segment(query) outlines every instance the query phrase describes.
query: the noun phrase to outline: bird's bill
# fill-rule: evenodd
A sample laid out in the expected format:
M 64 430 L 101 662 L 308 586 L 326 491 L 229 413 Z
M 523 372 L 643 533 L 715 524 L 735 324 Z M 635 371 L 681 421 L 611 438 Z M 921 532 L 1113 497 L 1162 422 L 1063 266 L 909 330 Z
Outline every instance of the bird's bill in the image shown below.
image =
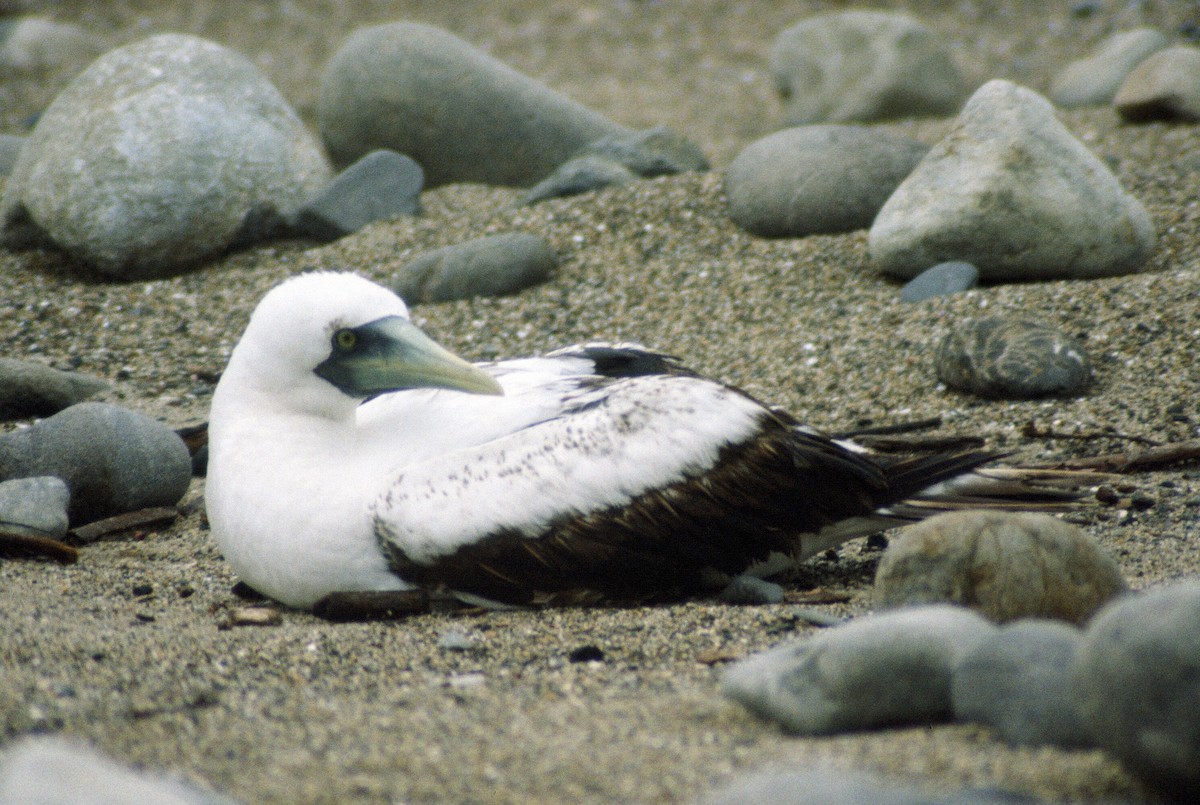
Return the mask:
M 391 391 L 422 388 L 451 389 L 474 394 L 503 395 L 503 389 L 491 375 L 440 346 L 416 326 L 402 316 L 389 316 L 349 330 L 354 334 L 352 346 L 340 346 L 335 334 L 332 354 L 315 369 L 317 374 L 349 395 L 367 397 Z

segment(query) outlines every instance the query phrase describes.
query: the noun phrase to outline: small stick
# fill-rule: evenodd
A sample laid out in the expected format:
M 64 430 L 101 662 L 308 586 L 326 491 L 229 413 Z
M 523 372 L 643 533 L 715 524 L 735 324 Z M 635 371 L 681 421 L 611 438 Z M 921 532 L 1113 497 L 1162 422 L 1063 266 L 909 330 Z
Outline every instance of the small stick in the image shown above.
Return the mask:
M 1124 473 L 1157 469 L 1179 463 L 1200 460 L 1200 439 L 1153 446 L 1142 451 L 1128 451 L 1068 460 L 1040 466 L 1067 469 L 1088 469 L 1119 473 Z
M 142 526 L 166 524 L 173 521 L 179 513 L 176 507 L 153 507 L 136 511 L 128 512 L 73 528 L 69 533 L 76 541 L 85 544 L 95 541 L 104 536 Z
M 73 564 L 78 561 L 79 551 L 74 547 L 58 540 L 47 537 L 12 531 L 0 527 L 0 556 L 30 556 L 50 558 L 65 564 Z
M 860 436 L 877 435 L 886 435 L 906 433 L 940 427 L 943 419 L 939 416 L 928 417 L 928 418 L 904 422 L 863 427 L 834 434 L 834 438 L 847 439 L 853 439 Z

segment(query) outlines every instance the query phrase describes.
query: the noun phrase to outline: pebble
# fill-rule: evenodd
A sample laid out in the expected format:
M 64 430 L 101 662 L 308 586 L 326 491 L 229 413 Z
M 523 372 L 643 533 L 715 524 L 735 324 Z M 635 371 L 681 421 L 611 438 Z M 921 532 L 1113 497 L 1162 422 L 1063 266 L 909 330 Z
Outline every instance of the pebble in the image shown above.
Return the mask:
M 109 388 L 109 384 L 101 379 L 79 373 L 57 370 L 40 363 L 0 357 L 0 419 L 49 416 Z
M 1177 46 L 1160 50 L 1147 58 L 1131 71 L 1113 98 L 1113 105 L 1123 119 L 1133 122 L 1160 120 L 1192 122 L 1200 121 L 1200 48 L 1189 46 Z
M 526 233 L 511 232 L 477 238 L 424 253 L 400 269 L 393 283 L 393 290 L 408 303 L 441 302 L 480 296 L 494 296 L 512 294 L 547 280 L 557 266 L 558 258 L 552 246 L 542 237 Z
M 639 176 L 624 165 L 602 157 L 590 155 L 573 158 L 562 164 L 551 174 L 528 190 L 519 201 L 519 205 L 531 205 L 548 199 L 578 195 L 607 187 L 623 185 L 636 180 Z
M 965 291 L 975 287 L 978 281 L 979 271 L 973 264 L 962 261 L 948 261 L 934 266 L 922 272 L 903 286 L 900 292 L 901 301 L 911 303 L 942 296 L 946 296 Z
M 782 603 L 784 599 L 784 591 L 781 585 L 756 577 L 744 575 L 740 575 L 733 578 L 729 583 L 718 595 L 718 600 L 724 603 L 734 605 L 765 605 Z
M 1081 716 L 1096 742 L 1121 761 L 1137 778 L 1181 801 L 1200 800 L 1200 731 L 1197 727 L 1200 710 L 1200 580 L 1190 579 L 1120 599 L 1099 613 L 1086 630 L 1073 667 L 1075 698 Z
M 60 477 L 71 491 L 69 514 L 71 524 L 85 523 L 122 513 L 151 507 L 175 505 L 186 492 L 191 478 L 191 461 L 186 447 L 177 434 L 166 426 L 139 413 L 108 403 L 87 402 L 72 406 L 29 427 L 0 435 L 0 480 L 47 475 Z
M 369 153 L 342 171 L 327 185 L 297 209 L 290 224 L 299 234 L 323 242 L 332 241 L 357 231 L 372 222 L 420 213 L 420 195 L 424 182 L 422 167 L 410 158 L 392 151 L 381 149 Z
M 702 805 L 744 805 L 748 803 L 769 803 L 773 805 L 1015 805 L 1038 802 L 1038 800 L 1003 791 L 969 789 L 946 794 L 936 793 L 916 787 L 908 782 L 843 768 L 816 768 L 798 770 L 757 772 L 736 780 L 714 794 L 701 800 Z
M 879 607 L 902 607 L 920 603 L 949 602 L 969 606 L 991 620 L 1002 622 L 1028 617 L 1054 618 L 1076 623 L 1084 621 L 1104 603 L 1128 589 L 1117 565 L 1080 527 L 1043 513 L 967 510 L 940 514 L 904 529 L 887 549 L 875 573 L 874 600 Z
M 68 509 L 70 493 L 66 484 L 59 478 L 51 476 L 19 478 L 0 482 L 0 527 L 7 531 L 59 540 L 66 534 L 68 527 Z
M 769 66 L 783 105 L 784 125 L 793 126 L 818 122 L 868 122 L 905 117 L 942 116 L 955 113 L 967 93 L 965 82 L 944 42 L 918 20 L 903 14 L 880 11 L 856 10 L 814 15 L 781 32 L 770 50 Z
M 799 237 L 811 234 L 845 232 L 868 227 L 886 200 L 929 150 L 928 146 L 911 139 L 857 126 L 813 125 L 782 130 L 750 144 L 731 163 L 725 172 L 725 188 L 733 221 L 751 233 L 766 237 Z
M 466 652 L 477 648 L 477 644 L 475 640 L 461 631 L 453 630 L 448 630 L 440 635 L 437 642 L 437 647 L 445 651 L 460 652 Z
M 1170 42 L 1166 35 L 1154 28 L 1143 27 L 1113 34 L 1098 44 L 1094 52 L 1086 58 L 1072 62 L 1065 67 L 1051 85 L 1048 96 L 1056 105 L 1064 108 L 1105 105 L 1111 102 L 1122 83 L 1133 69 L 1151 54 L 1168 46 Z
M 817 735 L 903 724 L 939 722 L 951 716 L 950 685 L 953 666 L 978 642 L 997 628 L 966 608 L 943 605 L 911 608 L 862 617 L 795 643 L 787 644 L 753 656 L 732 666 L 722 678 L 722 692 L 763 718 L 778 722 L 791 733 Z
M 1015 745 L 1055 745 L 1067 748 L 1087 747 L 1094 745 L 1076 710 L 1072 698 L 1071 667 L 1083 634 L 1076 628 L 1060 621 L 1027 619 L 1007 625 L 975 646 L 960 662 L 954 672 L 951 689 L 955 719 L 962 722 L 976 722 L 992 727 L 1001 739 Z
M 5 177 L 11 174 L 13 168 L 27 139 L 27 137 L 9 134 L 0 134 L 0 177 Z
M 870 258 L 883 273 L 906 280 L 943 260 L 964 260 L 978 267 L 982 281 L 1019 281 L 1062 278 L 1081 279 L 1130 273 L 1144 263 L 1155 245 L 1155 231 L 1145 207 L 1125 192 L 1112 172 L 1057 120 L 1053 106 L 1038 93 L 1004 80 L 992 80 L 974 93 L 946 136 L 936 145 L 885 203 L 868 234 Z
M 1049 396 L 1073 396 L 1083 393 L 1092 380 L 1091 362 L 1086 349 L 1079 341 L 1046 324 L 1022 318 L 985 317 L 956 324 L 938 345 L 934 360 L 937 379 L 956 390 L 987 398 L 1031 399 Z
M 0 22 L 0 68 L 29 73 L 40 73 L 81 68 L 101 54 L 103 46 L 99 38 L 77 25 L 55 21 L 45 17 L 29 16 Z
M 160 278 L 183 272 L 229 249 L 276 233 L 280 220 L 329 181 L 329 167 L 317 141 L 261 71 L 234 51 L 193 36 L 165 33 L 108 52 L 66 86 L 40 118 L 15 164 L 0 206 L 4 241 L 11 248 L 54 245 L 104 274 L 124 280 Z
M 318 110 L 320 132 L 335 163 L 343 166 L 378 148 L 386 148 L 409 155 L 423 167 L 428 187 L 465 182 L 528 187 L 543 178 L 590 143 L 602 137 L 627 133 L 625 128 L 501 62 L 459 38 L 439 28 L 416 23 L 400 22 L 358 29 L 345 40 L 322 74 Z

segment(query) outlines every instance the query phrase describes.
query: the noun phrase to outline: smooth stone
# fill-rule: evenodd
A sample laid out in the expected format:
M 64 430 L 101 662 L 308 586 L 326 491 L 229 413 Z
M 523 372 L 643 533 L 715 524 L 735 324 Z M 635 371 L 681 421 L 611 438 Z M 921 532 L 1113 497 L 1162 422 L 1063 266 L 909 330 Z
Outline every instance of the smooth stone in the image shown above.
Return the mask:
M 718 600 L 724 603 L 734 605 L 765 605 L 781 603 L 784 599 L 784 591 L 781 585 L 756 577 L 744 575 L 734 576 L 718 595 Z
M 0 176 L 9 176 L 28 138 L 22 136 L 7 134 L 0 134 Z
M 1086 630 L 1072 670 L 1077 707 L 1095 742 L 1119 759 L 1132 773 L 1150 785 L 1182 801 L 1198 801 L 1200 794 L 1200 581 L 1191 579 L 1120 599 L 1099 613 Z
M 1128 590 L 1117 563 L 1080 527 L 1043 513 L 967 510 L 940 514 L 904 529 L 891 543 L 877 567 L 873 599 L 878 607 L 891 608 L 938 602 L 956 603 L 969 607 L 994 621 L 1003 622 L 1029 617 L 1052 618 L 1080 624 L 1106 602 Z
M 1140 122 L 1155 120 L 1194 122 L 1200 121 L 1200 48 L 1188 46 L 1177 46 L 1160 50 L 1148 57 L 1130 72 L 1113 99 L 1113 104 L 1120 116 L 1127 121 Z
M 942 296 L 947 296 L 974 288 L 978 284 L 979 270 L 970 263 L 959 261 L 949 261 L 934 266 L 924 271 L 908 282 L 900 291 L 900 301 L 911 303 Z
M 0 419 L 49 416 L 109 388 L 109 384 L 104 380 L 79 373 L 57 370 L 40 363 L 0 357 Z
M 374 149 L 385 148 L 409 155 L 423 167 L 429 188 L 460 181 L 513 186 L 531 186 L 596 139 L 629 130 L 499 61 L 452 34 L 432 26 L 403 22 L 358 29 L 346 39 L 322 74 L 318 110 L 320 132 L 335 163 L 344 166 Z
M 77 25 L 55 21 L 45 17 L 31 16 L 0 22 L 0 68 L 29 73 L 48 72 L 62 69 L 81 68 L 101 54 L 104 46 L 99 38 Z
M 530 205 L 553 198 L 573 196 L 607 187 L 626 184 L 639 178 L 637 174 L 618 162 L 602 157 L 590 155 L 570 159 L 558 167 L 554 172 L 528 190 L 519 201 L 519 205 Z
M 191 461 L 186 445 L 172 429 L 143 415 L 118 406 L 85 401 L 27 428 L 0 435 L 0 480 L 48 475 L 63 479 L 71 491 L 69 515 L 72 526 L 130 511 L 176 504 L 186 492 L 191 479 Z
M 889 196 L 925 155 L 929 147 L 914 140 L 856 126 L 801 126 L 774 133 L 749 145 L 731 162 L 724 175 L 731 219 L 745 230 L 762 237 L 797 237 L 820 233 L 839 233 L 868 227 Z
M 1056 119 L 1052 104 L 1033 91 L 1002 80 L 992 80 L 974 93 L 946 136 L 938 142 L 885 203 L 867 235 L 870 257 L 881 273 L 908 280 L 935 263 L 960 259 L 976 265 L 984 282 L 1113 276 L 1134 271 L 1147 260 L 1155 244 L 1155 230 L 1143 205 L 1125 192 L 1107 166 L 1084 146 Z
M 913 608 L 865 616 L 807 638 L 753 656 L 732 666 L 722 678 L 722 692 L 763 718 L 778 722 L 791 733 L 817 735 L 906 724 L 942 722 L 951 716 L 950 686 L 953 667 L 975 644 L 998 628 L 966 608 L 942 605 Z
M 60 539 L 66 534 L 69 525 L 67 511 L 70 499 L 70 492 L 64 481 L 51 475 L 38 477 L 20 478 L 0 482 L 0 526 L 5 530 L 29 535 Z
M 967 93 L 965 82 L 945 44 L 923 24 L 908 15 L 879 11 L 857 10 L 814 15 L 781 32 L 772 45 L 768 62 L 783 104 L 784 125 L 791 126 L 820 122 L 868 122 L 906 117 L 941 116 L 955 113 Z
M 342 171 L 326 186 L 296 210 L 292 226 L 299 233 L 320 241 L 332 241 L 357 231 L 370 223 L 406 215 L 418 215 L 420 211 L 420 194 L 425 180 L 421 166 L 407 156 L 389 150 L 377 150 L 371 152 Z
M 231 248 L 273 234 L 281 220 L 329 180 L 330 170 L 319 144 L 264 74 L 246 58 L 217 44 L 189 35 L 163 34 L 105 53 L 60 93 L 38 121 L 16 163 L 2 199 L 4 241 L 11 248 L 53 244 L 106 275 L 126 280 L 158 278 L 181 273 Z
M 701 800 L 702 805 L 748 805 L 755 803 L 774 805 L 1019 805 L 1040 802 L 1036 799 L 1003 791 L 967 789 L 947 794 L 940 794 L 918 788 L 906 781 L 840 768 L 817 768 L 795 770 L 756 772 L 734 781 L 712 795 Z
M 1098 44 L 1093 53 L 1086 58 L 1071 62 L 1062 71 L 1052 84 L 1047 97 L 1057 105 L 1065 108 L 1106 105 L 1112 101 L 1122 83 L 1133 69 L 1151 54 L 1168 46 L 1171 42 L 1166 35 L 1156 29 L 1144 27 L 1113 34 Z
M 951 688 L 955 720 L 985 724 L 995 730 L 1000 738 L 1014 745 L 1055 745 L 1067 748 L 1086 747 L 1094 744 L 1076 711 L 1072 694 L 1071 668 L 1083 634 L 1075 627 L 1056 621 L 1030 619 L 1014 622 L 978 644 L 963 658 L 954 671 Z
M 1046 324 L 1025 319 L 987 317 L 958 324 L 939 344 L 934 358 L 937 377 L 950 388 L 986 398 L 1031 399 L 1049 396 L 1071 396 L 1081 394 L 1092 381 L 1091 362 L 1085 347 L 1075 339 Z
M 419 256 L 401 269 L 393 284 L 393 290 L 409 303 L 438 302 L 482 296 L 493 296 L 511 294 L 547 280 L 557 266 L 558 257 L 551 245 L 541 237 L 532 234 L 512 232 L 478 238 L 427 252 Z
M 466 652 L 478 648 L 477 641 L 466 634 L 456 630 L 450 630 L 441 634 L 438 639 L 437 644 L 438 648 L 444 651 L 457 652 Z

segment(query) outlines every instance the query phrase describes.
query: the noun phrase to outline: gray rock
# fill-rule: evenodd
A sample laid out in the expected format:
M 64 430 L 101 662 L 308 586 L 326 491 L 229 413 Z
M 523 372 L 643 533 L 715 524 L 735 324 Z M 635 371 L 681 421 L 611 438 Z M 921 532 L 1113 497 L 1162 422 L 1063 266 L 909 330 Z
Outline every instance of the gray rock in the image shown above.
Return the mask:
M 928 28 L 910 16 L 891 12 L 858 10 L 815 15 L 781 32 L 772 46 L 768 62 L 784 107 L 784 125 L 794 126 L 817 122 L 868 122 L 903 117 L 940 116 L 954 113 L 966 95 L 966 85 L 948 49 Z
M 457 652 L 465 652 L 477 649 L 478 645 L 476 640 L 463 632 L 455 630 L 448 630 L 440 635 L 437 642 L 437 646 L 444 651 Z
M 816 735 L 902 724 L 939 722 L 951 716 L 950 684 L 953 666 L 978 642 L 997 628 L 970 610 L 951 606 L 928 606 L 866 616 L 818 634 L 803 641 L 781 646 L 737 663 L 723 676 L 722 692 L 764 718 L 777 722 L 792 733 Z
M 70 521 L 75 525 L 142 508 L 175 505 L 187 490 L 191 476 L 191 462 L 188 450 L 177 434 L 161 423 L 119 406 L 101 403 L 79 403 L 32 426 L 0 436 L 0 480 L 46 475 L 60 477 L 71 490 Z
M 0 358 L 0 419 L 11 419 L 35 416 L 48 416 L 109 388 L 109 384 L 101 379 L 78 373 L 57 370 L 39 363 L 12 359 Z
M 786 772 L 758 772 L 737 780 L 711 796 L 702 800 L 703 805 L 748 805 L 755 803 L 774 805 L 1014 805 L 1039 802 L 1035 799 L 1002 791 L 966 790 L 949 794 L 940 794 L 917 788 L 906 782 L 841 768 L 813 768 Z
M 1158 51 L 1147 58 L 1131 71 L 1113 98 L 1113 104 L 1123 119 L 1133 122 L 1157 120 L 1200 121 L 1200 48 L 1188 46 L 1177 46 Z
M 519 205 L 530 205 L 552 198 L 573 196 L 607 187 L 625 184 L 637 180 L 638 175 L 618 162 L 600 156 L 583 156 L 573 158 L 559 166 L 554 172 L 528 190 L 519 201 Z
M 1200 581 L 1189 580 L 1116 601 L 1097 615 L 1085 632 L 1073 669 L 1077 707 L 1093 738 L 1142 780 L 1184 802 L 1200 799 L 1200 645 Z
M 342 171 L 325 187 L 296 211 L 292 225 L 299 233 L 320 241 L 331 241 L 352 233 L 373 222 L 403 215 L 416 215 L 420 213 L 420 194 L 424 181 L 422 168 L 409 157 L 386 149 L 371 152 Z
M 59 539 L 65 535 L 69 525 L 67 512 L 70 496 L 67 486 L 60 478 L 49 476 L 21 478 L 0 482 L 0 527 L 9 532 Z
M 964 722 L 978 722 L 992 727 L 1003 740 L 1016 745 L 1055 745 L 1069 748 L 1092 746 L 1092 741 L 1077 713 L 1072 696 L 1071 667 L 1083 635 L 1078 629 L 1058 621 L 1024 620 L 1006 626 L 974 647 L 955 668 L 951 688 L 955 719 Z
M 731 219 L 745 230 L 764 237 L 798 237 L 816 233 L 837 233 L 868 227 L 886 200 L 929 149 L 917 141 L 862 127 L 846 126 L 804 126 L 777 132 L 749 145 L 730 164 L 725 173 L 725 190 L 729 200 Z
M 6 176 L 10 175 L 14 166 L 27 139 L 26 137 L 8 134 L 0 134 L 0 176 Z
M 979 510 L 942 513 L 903 530 L 890 544 L 877 569 L 873 597 L 879 607 L 903 607 L 921 603 L 950 602 L 968 606 L 997 622 L 1029 617 L 1051 618 L 1080 623 L 1107 601 L 1128 589 L 1114 560 L 1079 527 L 1046 514 Z
M 1144 27 L 1113 34 L 1098 44 L 1094 52 L 1086 58 L 1069 63 L 1054 81 L 1047 95 L 1059 107 L 1101 106 L 1111 102 L 1122 83 L 1133 69 L 1149 55 L 1168 46 L 1169 38 L 1157 29 Z
M 940 263 L 924 271 L 906 284 L 900 291 L 900 301 L 911 303 L 962 292 L 975 287 L 978 281 L 979 272 L 977 268 L 969 263 L 961 261 L 949 261 L 944 263 Z
M 318 111 L 321 134 L 336 164 L 346 165 L 372 150 L 386 148 L 409 155 L 422 166 L 429 187 L 456 182 L 527 186 L 540 180 L 587 145 L 604 136 L 628 133 L 627 129 L 495 59 L 442 29 L 414 23 L 393 23 L 357 30 L 346 39 L 322 74 Z
M 1112 172 L 1056 119 L 1052 105 L 1036 93 L 1006 81 L 994 80 L 981 87 L 969 100 L 948 134 L 937 144 L 886 202 L 869 231 L 868 243 L 871 260 L 885 274 L 908 280 L 929 266 L 947 260 L 965 260 L 978 267 L 983 281 L 1014 281 L 1059 278 L 1081 279 L 1133 272 L 1147 259 L 1155 243 L 1154 228 L 1144 207 L 1122 189 Z
M 505 233 L 475 239 L 424 253 L 402 268 L 393 284 L 394 291 L 409 303 L 438 302 L 474 297 L 511 294 L 547 280 L 557 266 L 557 254 L 544 238 L 526 233 Z
M 784 598 L 783 588 L 778 584 L 756 577 L 744 575 L 740 575 L 733 578 L 725 588 L 719 593 L 718 598 L 723 603 L 738 605 L 758 605 L 777 604 L 782 602 Z
M 43 17 L 31 16 L 0 22 L 0 68 L 31 73 L 81 68 L 101 54 L 103 45 L 99 38 L 75 24 L 59 22 Z
M 938 379 L 949 387 L 967 393 L 989 398 L 1031 399 L 1049 396 L 1070 396 L 1082 393 L 1092 380 L 1091 363 L 1086 349 L 1075 339 L 1046 324 L 1026 319 L 987 317 L 958 324 L 940 343 L 935 354 L 935 368 Z
M 52 243 L 101 272 L 122 279 L 145 279 L 177 274 L 231 247 L 259 238 L 329 180 L 329 168 L 320 147 L 288 104 L 257 67 L 233 51 L 193 36 L 169 34 L 149 38 L 106 53 L 63 90 L 40 118 L 15 165 L 1 207 L 4 241 L 11 248 Z

